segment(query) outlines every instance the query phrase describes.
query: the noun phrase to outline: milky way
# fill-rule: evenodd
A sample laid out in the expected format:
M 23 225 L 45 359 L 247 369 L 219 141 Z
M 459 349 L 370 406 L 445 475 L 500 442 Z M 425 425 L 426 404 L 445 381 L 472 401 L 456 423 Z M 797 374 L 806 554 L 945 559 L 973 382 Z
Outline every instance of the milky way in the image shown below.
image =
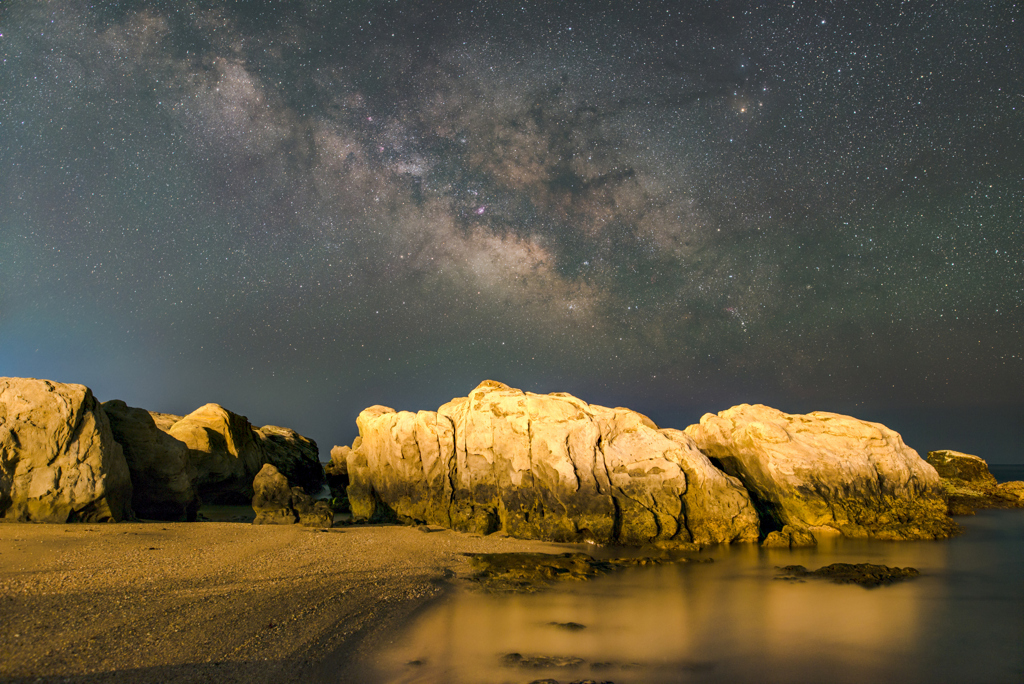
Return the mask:
M 676 426 L 741 401 L 763 401 L 787 410 L 829 409 L 873 417 L 899 410 L 998 416 L 1009 443 L 994 460 L 1024 459 L 1024 124 L 1022 12 L 1013 2 L 855 3 L 713 3 L 311 2 L 14 2 L 0 9 L 0 373 L 86 383 L 101 397 L 177 413 L 214 400 L 259 422 L 290 425 L 328 446 L 352 437 L 357 410 L 371 404 L 430 409 L 488 377 L 534 391 L 570 391 L 591 402 L 632 405 Z M 987 446 L 966 432 L 964 441 L 931 448 Z

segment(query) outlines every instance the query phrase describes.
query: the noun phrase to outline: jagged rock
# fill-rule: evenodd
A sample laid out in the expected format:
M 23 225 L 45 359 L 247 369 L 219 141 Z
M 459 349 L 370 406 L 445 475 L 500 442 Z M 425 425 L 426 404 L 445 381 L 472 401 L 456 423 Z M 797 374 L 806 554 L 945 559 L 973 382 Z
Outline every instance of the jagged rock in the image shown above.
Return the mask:
M 571 542 L 587 540 L 632 545 L 651 543 L 676 546 L 755 540 L 758 536 L 756 512 L 739 482 L 717 470 L 682 431 L 651 428 L 653 422 L 632 411 L 590 405 L 566 393 L 536 395 L 487 380 L 464 398 L 456 398 L 435 412 L 398 412 L 383 406 L 368 407 L 357 419 L 360 436 L 346 456 L 346 470 L 351 483 L 347 490 L 355 521 L 391 516 L 404 520 L 487 534 L 500 529 L 515 537 Z
M 318 493 L 324 481 L 316 443 L 289 429 L 272 426 L 254 428 L 245 417 L 211 403 L 203 406 L 172 424 L 167 430 L 168 434 L 186 444 L 190 450 L 190 458 L 197 471 L 197 487 L 205 503 L 246 504 L 253 498 L 252 480 L 266 462 L 273 464 L 292 482 L 309 488 L 312 493 Z
M 198 473 L 190 461 L 188 447 L 159 428 L 151 413 L 143 409 L 129 407 L 120 399 L 102 403 L 103 409 L 109 420 L 114 439 L 120 444 L 131 475 L 133 489 L 132 504 L 135 514 L 142 518 L 176 521 L 194 521 L 201 501 L 194 484 Z
M 330 528 L 333 522 L 333 512 L 326 503 L 313 500 L 300 486 L 292 486 L 287 477 L 273 465 L 268 463 L 264 465 L 253 481 L 254 495 L 251 505 L 256 513 L 254 524 L 300 524 L 311 527 Z
M 82 385 L 57 383 L 45 380 L 0 377 L 0 518 L 9 521 L 65 523 L 75 521 L 92 522 L 132 519 L 132 483 L 122 449 L 113 438 L 107 417 L 89 388 Z
M 792 548 L 816 546 L 817 542 L 814 536 L 807 531 L 795 528 L 789 525 L 785 525 L 782 529 L 769 532 L 762 543 L 763 547 L 769 548 L 773 547 L 778 548 Z
M 948 537 L 959 529 L 947 515 L 937 472 L 901 441 L 900 435 L 884 426 L 825 411 L 793 416 L 766 406 L 742 404 L 715 415 L 705 413 L 700 422 L 685 429 L 701 450 L 726 472 L 741 479 L 761 513 L 763 529 L 768 532 L 789 526 L 818 535 L 840 534 L 851 537 L 871 537 L 883 539 L 928 539 Z
M 268 425 L 256 429 L 264 454 L 264 463 L 270 463 L 280 470 L 295 486 L 301 486 L 307 493 L 318 494 L 326 482 L 324 469 L 319 460 L 319 451 L 316 443 L 289 428 Z
M 991 508 L 1015 508 L 1024 507 L 1024 482 L 1009 482 L 999 484 L 994 476 L 990 473 L 987 463 L 978 456 L 950 450 L 939 450 L 928 453 L 927 462 L 935 468 L 941 478 L 941 482 L 948 504 L 948 510 L 951 515 L 972 515 L 976 509 Z

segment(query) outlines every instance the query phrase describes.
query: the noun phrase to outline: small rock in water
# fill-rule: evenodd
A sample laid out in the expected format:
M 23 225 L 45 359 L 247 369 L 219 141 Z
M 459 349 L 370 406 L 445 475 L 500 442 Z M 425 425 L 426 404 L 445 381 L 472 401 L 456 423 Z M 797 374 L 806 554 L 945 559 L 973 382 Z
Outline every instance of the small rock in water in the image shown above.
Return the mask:
M 586 625 L 571 621 L 563 623 L 553 621 L 549 623 L 549 625 L 565 629 L 571 631 L 578 631 L 586 629 Z
M 867 587 L 876 587 L 918 577 L 920 573 L 916 568 L 908 567 L 904 568 L 864 563 L 857 564 L 835 563 L 810 572 L 803 565 L 793 565 L 779 568 L 784 574 L 776 579 L 801 580 L 807 577 L 827 579 L 838 584 L 847 584 L 852 583 Z
M 468 554 L 471 564 L 476 571 L 470 579 L 485 590 L 496 593 L 523 592 L 535 592 L 555 581 L 583 581 L 624 567 L 644 565 L 657 565 L 667 562 L 682 563 L 691 562 L 686 558 L 672 560 L 656 558 L 597 559 L 582 553 L 549 554 L 543 553 L 504 553 L 484 554 Z
M 509 653 L 502 657 L 502 664 L 508 667 L 515 667 L 535 669 L 552 668 L 574 668 L 585 664 L 585 660 L 581 658 L 573 656 L 549 656 L 537 655 L 525 656 L 519 653 Z

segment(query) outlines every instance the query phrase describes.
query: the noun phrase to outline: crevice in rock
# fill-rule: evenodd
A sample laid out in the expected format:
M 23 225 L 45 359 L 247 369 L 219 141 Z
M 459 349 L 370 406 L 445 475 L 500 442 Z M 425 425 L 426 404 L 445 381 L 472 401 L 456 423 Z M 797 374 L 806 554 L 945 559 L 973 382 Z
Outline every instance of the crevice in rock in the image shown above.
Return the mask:
M 720 459 L 708 456 L 714 466 L 723 472 L 739 479 L 751 500 L 758 517 L 759 525 L 759 540 L 763 540 L 770 533 L 774 531 L 781 531 L 785 524 L 782 520 L 778 504 L 761 496 L 757 489 L 749 485 L 741 470 L 737 468 L 730 468 Z

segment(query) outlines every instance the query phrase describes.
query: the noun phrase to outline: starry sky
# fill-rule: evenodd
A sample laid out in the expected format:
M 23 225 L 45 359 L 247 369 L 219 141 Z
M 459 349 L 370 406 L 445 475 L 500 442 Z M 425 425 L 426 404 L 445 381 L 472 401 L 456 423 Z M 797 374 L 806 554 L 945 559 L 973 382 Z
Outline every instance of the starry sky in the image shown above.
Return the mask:
M 181 414 L 213 400 L 260 423 L 290 426 L 318 441 L 322 452 L 353 439 L 358 411 L 377 402 L 399 409 L 432 409 L 489 378 L 535 392 L 568 391 L 592 403 L 632 407 L 673 428 L 741 402 L 763 402 L 791 412 L 830 410 L 887 423 L 917 449 L 960 448 L 998 463 L 1024 462 L 1024 13 L 1016 2 L 538 2 L 387 0 L 240 2 L 106 2 L 5 0 L 0 7 L 0 374 L 85 383 L 101 398 Z

